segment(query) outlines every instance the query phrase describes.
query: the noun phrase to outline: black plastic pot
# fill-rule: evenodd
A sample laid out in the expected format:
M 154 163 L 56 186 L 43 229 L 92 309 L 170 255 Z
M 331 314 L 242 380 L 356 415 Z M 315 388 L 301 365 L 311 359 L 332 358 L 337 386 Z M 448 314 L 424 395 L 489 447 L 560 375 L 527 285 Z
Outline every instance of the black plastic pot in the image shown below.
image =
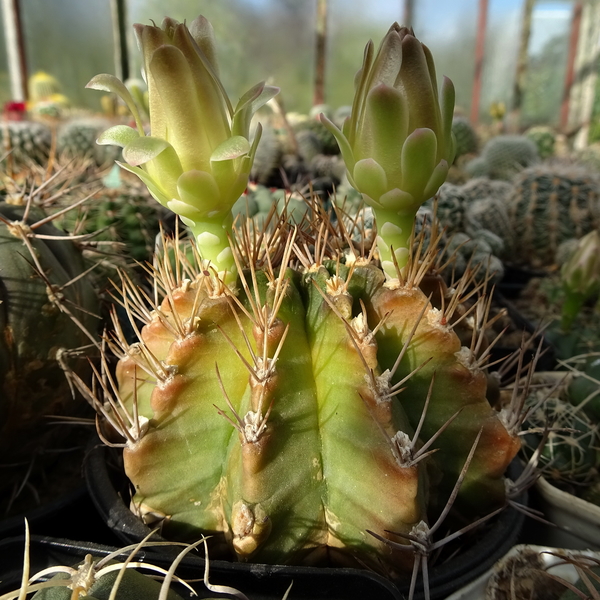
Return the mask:
M 525 365 L 531 362 L 536 354 L 540 337 L 542 341 L 541 351 L 543 352 L 538 359 L 537 366 L 537 370 L 542 371 L 552 371 L 556 366 L 556 352 L 554 346 L 545 333 L 539 333 L 538 329 L 535 324 L 528 320 L 504 294 L 496 290 L 494 294 L 494 300 L 498 305 L 506 310 L 516 329 L 533 335 L 537 335 L 536 341 L 524 352 L 523 363 Z M 505 347 L 500 345 L 493 348 L 491 353 L 489 362 L 492 363 L 502 358 L 505 358 L 513 354 L 517 348 L 513 348 Z
M 279 600 L 293 580 L 292 600 L 315 600 L 328 599 L 351 600 L 369 598 L 380 600 L 401 600 L 408 594 L 408 585 L 398 585 L 372 572 L 349 568 L 328 568 L 238 563 L 219 560 L 210 560 L 211 582 L 229 585 L 242 591 L 254 600 Z M 485 526 L 485 534 L 472 542 L 457 556 L 430 569 L 430 587 L 432 600 L 444 598 L 485 572 L 516 543 L 524 522 L 524 514 L 508 507 Z M 111 451 L 98 442 L 88 455 L 85 467 L 86 478 L 92 499 L 107 524 L 121 541 L 128 544 L 137 542 L 150 533 L 150 529 L 128 509 L 123 498 L 128 494 L 126 478 L 118 465 L 112 468 L 110 462 Z M 196 567 L 195 577 L 199 577 L 204 567 L 204 559 L 190 556 L 185 558 L 185 566 Z M 166 562 L 177 554 L 176 548 L 148 549 L 148 555 L 162 554 Z M 508 473 L 515 480 L 519 466 L 513 462 L 514 473 Z M 423 599 L 422 590 L 417 589 L 415 600 Z M 526 492 L 519 500 L 522 505 L 527 503 Z
M 497 284 L 496 288 L 505 298 L 513 299 L 518 297 L 532 278 L 547 277 L 547 272 L 539 270 L 531 270 L 513 265 L 505 265 L 505 272 L 502 281 Z

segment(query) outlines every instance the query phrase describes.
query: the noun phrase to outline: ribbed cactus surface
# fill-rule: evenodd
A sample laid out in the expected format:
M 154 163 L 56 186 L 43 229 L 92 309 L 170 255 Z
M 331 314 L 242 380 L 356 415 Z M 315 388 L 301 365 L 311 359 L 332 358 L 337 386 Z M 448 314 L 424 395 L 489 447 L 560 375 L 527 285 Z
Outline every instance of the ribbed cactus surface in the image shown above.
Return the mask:
M 478 138 L 475 130 L 467 118 L 458 116 L 453 119 L 452 126 L 452 132 L 454 133 L 456 140 L 456 154 L 455 159 L 466 154 L 473 154 L 477 152 L 478 148 Z
M 510 179 L 525 168 L 530 167 L 539 161 L 539 156 L 536 144 L 527 137 L 518 135 L 499 135 L 489 140 L 481 152 L 482 166 L 486 167 L 484 173 L 477 169 L 472 169 L 473 176 L 480 176 L 484 174 L 493 179 Z
M 47 158 L 50 150 L 52 139 L 52 133 L 49 127 L 41 123 L 30 121 L 5 121 L 0 123 L 0 151 L 3 156 L 5 152 L 11 151 L 12 160 L 19 165 L 33 163 L 42 164 Z
M 102 131 L 107 128 L 108 124 L 104 119 L 89 119 L 78 119 L 66 122 L 59 129 L 57 135 L 57 150 L 59 154 L 63 154 L 70 158 L 77 157 L 85 157 L 92 158 L 99 165 L 104 165 L 115 160 L 120 159 L 120 149 L 113 147 L 96 145 L 96 141 Z
M 44 217 L 35 209 L 28 210 L 28 220 L 24 223 L 25 207 L 0 203 L 0 216 L 4 222 L 0 224 L 0 449 L 5 453 L 17 454 L 30 444 L 27 434 L 45 415 L 52 414 L 71 401 L 68 383 L 59 362 L 59 351 L 71 350 L 88 344 L 89 340 L 76 323 L 74 319 L 93 332 L 97 322 L 93 314 L 97 312 L 97 296 L 84 274 L 85 269 L 81 254 L 70 240 L 49 222 L 35 226 Z
M 484 431 L 457 502 L 470 518 L 504 502 L 503 472 L 519 447 L 518 439 L 510 435 L 486 399 L 486 377 L 470 350 L 462 347 L 443 310 L 434 307 L 417 285 L 386 286 L 382 270 L 365 262 L 351 267 L 331 262 L 300 270 L 284 269 L 277 277 L 261 271 L 246 273 L 244 289 L 236 299 L 211 287 L 207 273 L 172 285 L 163 302 L 149 314 L 138 344 L 123 346 L 117 373 L 120 395 L 131 414 L 140 414 L 124 451 L 125 471 L 136 489 L 131 508 L 147 520 L 163 518 L 163 535 L 187 540 L 208 531 L 227 544 L 240 560 L 275 563 L 320 561 L 326 556 L 338 564 L 366 564 L 395 574 L 413 562 L 409 553 L 395 552 L 367 532 L 408 532 L 444 505 L 481 427 Z M 419 462 L 416 452 L 454 415 L 455 419 L 435 442 L 440 457 Z M 398 397 L 398 386 L 409 386 Z
M 538 167 L 525 170 L 514 180 L 515 188 L 509 202 L 509 215 L 514 227 L 517 250 L 520 256 L 527 257 L 540 264 L 551 264 L 554 260 L 556 252 L 560 244 L 570 238 L 580 238 L 598 226 L 600 217 L 600 183 L 596 175 L 579 170 Z

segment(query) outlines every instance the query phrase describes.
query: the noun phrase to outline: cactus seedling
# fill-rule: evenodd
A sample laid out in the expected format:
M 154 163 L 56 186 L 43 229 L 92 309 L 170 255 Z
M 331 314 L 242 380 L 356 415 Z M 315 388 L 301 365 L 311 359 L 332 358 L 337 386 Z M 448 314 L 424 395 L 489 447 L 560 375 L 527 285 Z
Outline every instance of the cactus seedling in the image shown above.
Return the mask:
M 79 379 L 79 388 L 121 435 L 125 469 L 136 490 L 131 508 L 146 521 L 159 520 L 165 536 L 189 540 L 208 532 L 238 560 L 274 563 L 329 562 L 367 566 L 394 576 L 412 569 L 412 556 L 380 540 L 411 532 L 418 523 L 439 518 L 448 499 L 456 494 L 455 510 L 471 521 L 505 504 L 504 471 L 520 447 L 517 431 L 505 425 L 486 397 L 484 334 L 489 306 L 484 299 L 464 308 L 470 281 L 465 278 L 449 290 L 440 282 L 424 293 L 426 272 L 436 260 L 436 244 L 411 256 L 413 219 L 419 205 L 441 185 L 451 159 L 452 85 L 445 81 L 440 109 L 431 55 L 408 30 L 393 25 L 376 57 L 368 44 L 353 115 L 343 133 L 327 124 L 340 143 L 352 179 L 373 203 L 378 221 L 382 270 L 371 254 L 360 255 L 339 219 L 333 220 L 314 202 L 309 216 L 296 225 L 283 213 L 266 229 L 256 229 L 250 220 L 230 231 L 232 266 L 206 253 L 199 222 L 191 227 L 198 246 L 190 261 L 177 240 L 168 243 L 151 272 L 155 293 L 147 295 L 124 277 L 121 302 L 130 316 L 139 341 L 129 344 L 116 321 L 112 346 L 120 360 L 114 377 L 106 366 L 91 389 Z M 157 195 L 172 179 L 172 147 L 151 140 L 153 153 L 146 171 L 131 167 Z M 208 30 L 204 20 L 194 21 L 188 33 L 168 19 L 162 28 L 136 29 L 143 40 L 158 38 L 164 45 L 145 43 L 161 61 L 170 44 Z M 175 131 L 186 131 L 185 114 L 164 103 L 153 109 L 152 85 L 177 84 L 150 60 L 150 110 L 162 110 L 176 125 Z M 186 169 L 175 184 L 180 200 L 161 199 L 177 211 L 189 200 Z M 229 199 L 216 200 L 200 194 L 193 210 L 230 210 Z M 126 161 L 149 138 L 127 132 Z M 454 327 L 474 323 L 471 346 L 463 348 Z M 228 171 L 237 183 L 253 153 L 242 143 L 242 171 Z M 370 148 L 363 133 L 368 126 L 378 142 Z M 124 140 L 123 129 L 100 138 Z M 387 151 L 401 157 L 399 169 Z M 385 135 L 402 124 L 398 137 Z M 207 47 L 200 36 L 195 52 Z M 222 89 L 210 78 L 209 91 Z M 179 61 L 182 50 L 168 50 Z M 194 182 L 207 179 L 195 170 Z M 180 210 L 189 225 L 191 212 Z

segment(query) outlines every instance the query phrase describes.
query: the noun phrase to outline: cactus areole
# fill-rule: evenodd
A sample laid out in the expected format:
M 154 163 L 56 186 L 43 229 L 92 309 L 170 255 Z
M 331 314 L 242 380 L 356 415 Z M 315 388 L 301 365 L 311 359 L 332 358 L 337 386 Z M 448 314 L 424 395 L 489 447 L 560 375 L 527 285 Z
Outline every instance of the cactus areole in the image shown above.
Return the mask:
M 182 215 L 198 242 L 198 265 L 192 266 L 175 241 L 156 264 L 154 282 L 158 291 L 153 301 L 125 279 L 122 302 L 133 318 L 145 321 L 137 343 L 129 344 L 117 327 L 113 347 L 120 358 L 114 382 L 107 374 L 97 406 L 123 437 L 125 471 L 136 489 L 130 507 L 148 523 L 160 522 L 165 537 L 189 540 L 210 532 L 213 543 L 225 545 L 238 560 L 271 563 L 323 563 L 363 565 L 394 575 L 412 567 L 412 554 L 380 540 L 376 535 L 400 544 L 418 537 L 446 503 L 477 439 L 477 444 L 454 507 L 472 520 L 505 503 L 504 471 L 521 444 L 486 400 L 486 377 L 473 350 L 462 346 L 453 326 L 460 290 L 442 290 L 443 300 L 435 306 L 418 285 L 424 273 L 418 259 L 388 257 L 393 269 L 379 266 L 380 260 L 343 249 L 344 238 L 315 203 L 315 218 L 296 227 L 281 220 L 262 237 L 249 220 L 241 229 L 229 229 L 231 264 L 205 253 L 204 237 L 223 238 L 231 206 L 249 170 L 254 149 L 245 136 L 251 111 L 272 92 L 257 87 L 234 113 L 233 128 L 216 73 L 210 26 L 201 18 L 186 27 L 167 19 L 161 28 L 138 26 L 150 95 L 151 137 L 139 131 L 111 130 L 101 140 L 130 139 L 123 154 L 132 167 L 160 201 Z M 393 26 L 374 61 L 369 45 L 355 104 L 367 116 L 351 118 L 354 144 L 369 126 L 376 160 L 341 145 L 356 182 L 368 181 L 383 238 L 400 222 L 410 231 L 416 207 L 440 186 L 451 155 L 451 110 L 439 110 L 432 57 L 408 31 Z M 101 85 L 126 93 L 104 75 Z M 400 140 L 380 139 L 398 128 Z M 447 82 L 442 93 L 448 99 L 450 86 Z

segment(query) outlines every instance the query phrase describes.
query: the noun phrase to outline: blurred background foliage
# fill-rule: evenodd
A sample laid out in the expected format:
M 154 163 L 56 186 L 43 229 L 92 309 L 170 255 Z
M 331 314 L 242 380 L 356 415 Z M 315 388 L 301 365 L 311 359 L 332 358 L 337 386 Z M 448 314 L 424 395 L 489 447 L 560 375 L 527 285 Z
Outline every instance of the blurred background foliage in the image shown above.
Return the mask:
M 308 112 L 312 103 L 314 71 L 316 0 L 169 0 L 128 0 L 128 23 L 160 21 L 166 13 L 179 20 L 191 19 L 202 13 L 213 23 L 218 38 L 222 80 L 234 99 L 254 83 L 266 78 L 281 87 L 286 110 Z M 98 95 L 83 88 L 95 73 L 114 71 L 111 21 L 109 0 L 21 0 L 29 74 L 42 70 L 55 76 L 74 105 L 98 109 Z M 353 93 L 352 82 L 367 39 L 379 40 L 393 21 L 402 21 L 404 0 L 379 0 L 370 4 L 360 0 L 329 0 L 326 79 L 326 100 L 333 108 L 350 103 Z M 523 105 L 522 122 L 524 126 L 537 123 L 557 124 L 566 65 L 572 1 L 537 1 L 534 11 L 529 49 L 529 65 Z M 469 114 L 474 69 L 478 0 L 414 0 L 413 23 L 416 33 L 434 52 L 439 76 L 446 74 L 454 81 L 457 91 L 457 107 Z M 502 101 L 510 105 L 518 48 L 523 0 L 489 0 L 489 7 L 481 105 L 481 121 L 489 120 L 489 107 L 492 102 Z M 0 103 L 10 99 L 4 32 L 0 27 Z M 129 44 L 132 76 L 139 76 L 140 59 L 130 26 Z

